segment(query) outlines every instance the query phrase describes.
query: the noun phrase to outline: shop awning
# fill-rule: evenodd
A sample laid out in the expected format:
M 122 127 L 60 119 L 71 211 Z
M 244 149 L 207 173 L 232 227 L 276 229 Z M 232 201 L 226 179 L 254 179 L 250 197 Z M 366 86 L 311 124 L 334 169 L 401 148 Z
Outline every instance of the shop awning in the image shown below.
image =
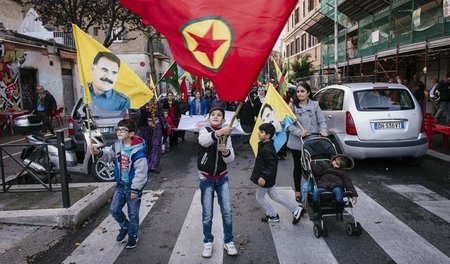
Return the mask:
M 346 0 L 338 5 L 338 11 L 341 12 L 356 21 L 358 21 L 366 17 L 373 15 L 378 11 L 389 6 L 392 0 L 360 0 L 356 1 L 352 0 Z
M 304 24 L 301 26 L 303 30 L 320 39 L 325 36 L 326 36 L 334 34 L 334 22 L 332 19 L 320 12 L 316 12 L 313 16 L 306 20 Z M 338 23 L 338 30 L 342 30 L 344 27 Z
M 77 59 L 77 54 L 73 52 L 69 52 L 61 50 L 59 50 L 59 56 L 64 59 L 78 60 Z

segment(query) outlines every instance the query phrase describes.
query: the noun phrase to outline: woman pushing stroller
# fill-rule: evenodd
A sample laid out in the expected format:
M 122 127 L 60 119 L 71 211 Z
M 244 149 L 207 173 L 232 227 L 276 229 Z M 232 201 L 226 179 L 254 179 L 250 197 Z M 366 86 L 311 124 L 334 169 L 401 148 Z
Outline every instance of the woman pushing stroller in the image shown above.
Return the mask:
M 320 194 L 327 191 L 330 191 L 334 193 L 336 202 L 336 211 L 337 221 L 343 222 L 344 200 L 343 202 L 344 194 L 344 188 L 351 193 L 352 203 L 356 205 L 358 195 L 352 181 L 348 171 L 354 167 L 354 162 L 351 157 L 343 154 L 339 154 L 332 157 L 330 163 L 318 167 L 314 169 L 313 174 L 316 180 L 317 188 L 313 191 L 312 204 L 313 213 L 312 220 L 321 220 L 320 205 Z

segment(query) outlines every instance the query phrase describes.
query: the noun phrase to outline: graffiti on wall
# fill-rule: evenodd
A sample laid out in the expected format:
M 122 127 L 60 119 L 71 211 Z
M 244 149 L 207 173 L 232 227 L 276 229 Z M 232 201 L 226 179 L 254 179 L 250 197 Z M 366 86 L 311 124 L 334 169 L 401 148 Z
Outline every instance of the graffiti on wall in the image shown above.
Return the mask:
M 21 94 L 19 88 L 19 70 L 25 61 L 26 55 L 23 50 L 15 50 L 11 51 L 6 51 L 4 55 L 0 60 L 0 111 L 9 111 L 13 110 L 17 111 L 22 109 L 22 101 Z

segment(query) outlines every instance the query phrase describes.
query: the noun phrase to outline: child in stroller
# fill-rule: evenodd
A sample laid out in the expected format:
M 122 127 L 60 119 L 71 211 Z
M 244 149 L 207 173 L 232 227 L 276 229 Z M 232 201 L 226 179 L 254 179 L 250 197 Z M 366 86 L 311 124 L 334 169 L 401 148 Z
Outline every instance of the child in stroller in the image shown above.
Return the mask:
M 354 163 L 352 158 L 343 154 L 338 154 L 334 145 L 330 139 L 322 137 L 316 137 L 304 141 L 301 161 L 305 180 L 302 189 L 302 193 L 308 198 L 307 203 L 313 210 L 310 220 L 315 221 L 314 228 L 314 235 L 318 238 L 321 236 L 326 237 L 328 233 L 327 227 L 322 219 L 322 216 L 336 215 L 338 221 L 343 221 L 344 206 L 349 208 L 351 213 L 345 215 L 350 215 L 352 220 L 346 223 L 346 231 L 349 236 L 356 235 L 360 235 L 362 231 L 361 225 L 354 219 L 352 208 L 354 203 L 356 203 L 358 195 L 353 185 L 348 171 L 354 167 Z
M 312 219 L 315 220 L 320 220 L 320 199 L 321 193 L 332 191 L 334 194 L 334 198 L 336 202 L 336 211 L 337 221 L 342 222 L 343 220 L 344 200 L 343 202 L 344 194 L 344 188 L 349 191 L 352 198 L 352 203 L 356 204 L 358 195 L 354 187 L 350 175 L 345 171 L 354 168 L 354 163 L 352 158 L 343 154 L 332 156 L 331 163 L 323 166 L 320 166 L 313 171 L 313 174 L 316 179 L 317 188 L 313 190 L 312 205 L 314 213 Z

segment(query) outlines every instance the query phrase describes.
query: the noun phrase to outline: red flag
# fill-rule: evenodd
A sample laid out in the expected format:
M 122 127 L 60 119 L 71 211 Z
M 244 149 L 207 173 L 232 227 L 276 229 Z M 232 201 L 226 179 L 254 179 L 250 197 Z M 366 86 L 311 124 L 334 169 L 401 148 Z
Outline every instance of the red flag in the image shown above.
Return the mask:
M 181 95 L 182 96 L 184 101 L 187 102 L 188 100 L 187 90 L 186 79 L 187 78 L 183 77 L 180 87 L 180 91 Z
M 204 91 L 203 90 L 203 78 L 201 76 L 197 76 L 196 81 L 196 87 L 198 91 L 199 91 L 202 96 L 203 96 Z
M 252 84 L 270 53 L 284 25 L 296 4 L 295 0 L 274 1 L 270 0 L 229 0 L 225 2 L 220 0 L 119 0 L 124 6 L 142 17 L 144 23 L 151 25 L 168 39 L 171 51 L 178 64 L 187 71 L 196 75 L 205 77 L 211 80 L 220 98 L 225 101 L 243 101 L 251 88 Z

